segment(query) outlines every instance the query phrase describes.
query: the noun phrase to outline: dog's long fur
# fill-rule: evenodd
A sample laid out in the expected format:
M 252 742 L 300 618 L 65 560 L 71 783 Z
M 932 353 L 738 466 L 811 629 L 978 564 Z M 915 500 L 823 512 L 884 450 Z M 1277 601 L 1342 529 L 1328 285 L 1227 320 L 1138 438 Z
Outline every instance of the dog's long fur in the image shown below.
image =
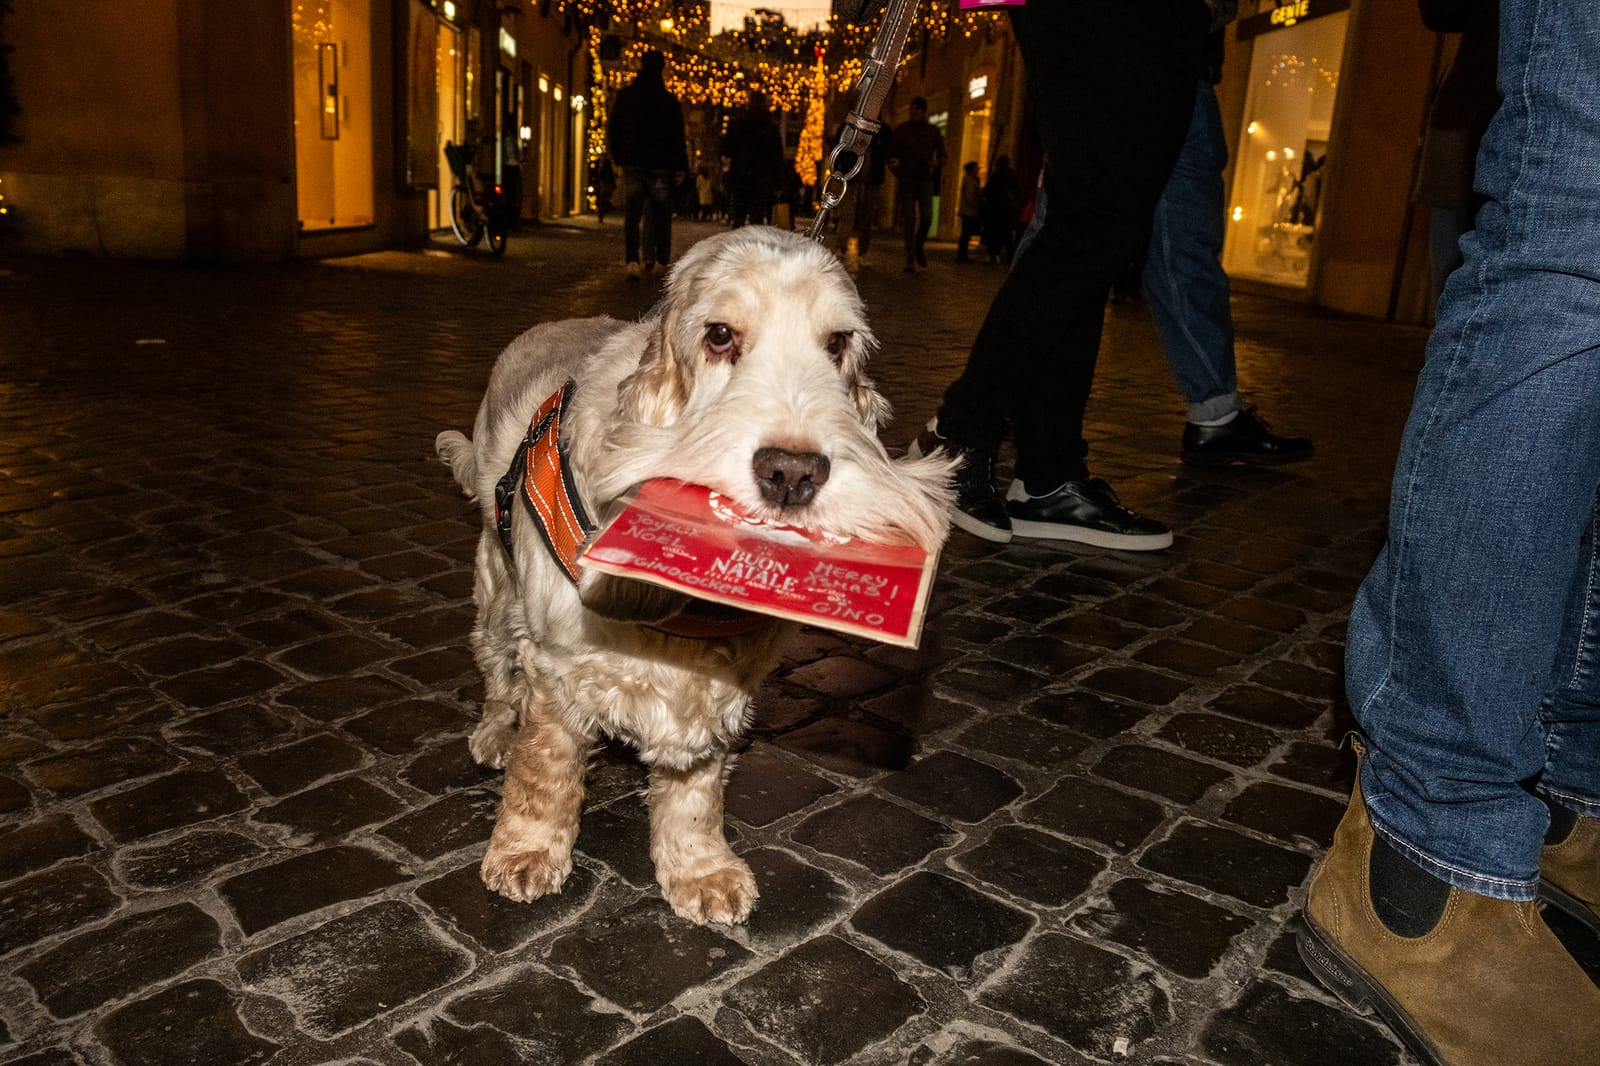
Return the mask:
M 469 744 L 477 761 L 506 769 L 503 800 L 481 870 L 489 888 L 524 902 L 558 890 L 570 871 L 588 754 L 600 733 L 625 739 L 650 768 L 651 852 L 665 897 L 679 915 L 696 922 L 741 922 L 758 895 L 753 877 L 722 837 L 722 792 L 728 752 L 747 726 L 751 698 L 775 664 L 790 627 L 776 623 L 739 635 L 707 640 L 679 638 L 645 626 L 682 606 L 681 599 L 648 586 L 585 571 L 577 589 L 549 555 L 524 508 L 517 507 L 510 558 L 495 533 L 494 487 L 511 463 L 537 406 L 570 377 L 577 385 L 561 427 L 582 505 L 598 520 L 630 486 L 658 476 L 707 485 L 756 515 L 845 536 L 903 540 L 936 550 L 945 537 L 951 465 L 946 459 L 891 460 L 875 434 L 890 409 L 862 370 L 875 343 L 853 284 L 829 252 L 798 234 L 748 227 L 703 240 L 672 269 L 664 300 L 638 324 L 597 318 L 542 324 L 519 337 L 498 357 L 470 439 L 453 430 L 439 434 L 435 447 L 463 489 L 483 507 L 484 528 L 476 551 L 474 654 L 487 684 L 483 717 Z M 763 447 L 825 456 L 829 474 L 804 507 L 763 496 L 752 458 Z

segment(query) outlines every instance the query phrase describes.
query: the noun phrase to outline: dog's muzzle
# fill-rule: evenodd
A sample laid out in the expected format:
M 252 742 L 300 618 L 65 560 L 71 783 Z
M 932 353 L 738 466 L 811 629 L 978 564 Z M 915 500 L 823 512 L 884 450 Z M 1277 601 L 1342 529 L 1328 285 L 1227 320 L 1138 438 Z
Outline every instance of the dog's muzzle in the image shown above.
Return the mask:
M 817 491 L 829 478 L 830 462 L 826 456 L 812 452 L 796 452 L 774 447 L 763 447 L 754 454 L 752 468 L 762 498 L 777 507 L 804 507 L 814 499 Z

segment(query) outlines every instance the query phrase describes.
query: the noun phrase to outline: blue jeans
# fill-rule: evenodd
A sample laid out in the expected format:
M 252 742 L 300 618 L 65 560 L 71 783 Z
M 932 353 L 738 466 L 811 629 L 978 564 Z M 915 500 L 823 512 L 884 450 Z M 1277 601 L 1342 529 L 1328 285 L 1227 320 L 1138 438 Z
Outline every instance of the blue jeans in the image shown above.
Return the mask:
M 1225 226 L 1225 191 L 1222 173 L 1228 162 L 1228 150 L 1214 88 L 1208 81 L 1199 82 L 1186 139 L 1156 208 L 1142 280 L 1147 300 L 1170 369 L 1187 402 L 1190 422 L 1219 419 L 1238 409 L 1233 330 L 1229 300 L 1229 282 L 1220 262 Z
M 648 262 L 666 264 L 671 260 L 671 237 L 673 172 L 667 169 L 646 168 L 630 165 L 622 167 L 626 199 L 625 228 L 625 250 L 627 262 L 639 262 L 641 247 L 641 219 L 643 224 L 644 257 Z
M 1536 792 L 1581 814 L 1600 817 L 1600 509 L 1600 119 L 1600 8 L 1590 0 L 1501 0 L 1500 82 L 1505 99 L 1484 140 L 1477 162 L 1477 189 L 1489 198 L 1462 244 L 1465 261 L 1448 279 L 1400 451 L 1393 486 L 1388 542 L 1358 593 L 1350 619 L 1346 677 L 1349 700 L 1369 744 L 1361 783 L 1374 826 L 1390 843 L 1441 879 L 1470 892 L 1519 902 L 1534 899 L 1547 809 Z

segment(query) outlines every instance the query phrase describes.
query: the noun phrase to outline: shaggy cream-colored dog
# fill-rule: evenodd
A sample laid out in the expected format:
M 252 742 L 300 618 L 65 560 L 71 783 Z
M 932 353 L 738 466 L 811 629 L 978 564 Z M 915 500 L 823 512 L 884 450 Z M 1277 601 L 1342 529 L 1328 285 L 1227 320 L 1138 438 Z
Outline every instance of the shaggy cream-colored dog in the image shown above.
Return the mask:
M 696 922 L 741 922 L 758 896 L 753 876 L 723 837 L 723 788 L 729 750 L 747 727 L 752 696 L 775 665 L 790 625 L 755 618 L 753 626 L 707 638 L 676 635 L 673 620 L 691 601 L 655 587 L 579 569 L 576 582 L 548 549 L 526 507 L 514 499 L 509 552 L 496 526 L 496 485 L 518 457 L 534 413 L 565 381 L 575 382 L 559 425 L 565 464 L 582 507 L 598 520 L 629 487 L 658 476 L 707 485 L 755 516 L 831 534 L 911 542 L 935 551 L 946 537 L 951 463 L 941 456 L 912 461 L 890 459 L 875 433 L 890 409 L 862 370 L 875 342 L 853 283 L 829 251 L 797 234 L 752 226 L 695 244 L 670 273 L 665 299 L 639 323 L 596 318 L 543 324 L 518 337 L 497 359 L 470 440 L 454 430 L 440 433 L 435 446 L 466 493 L 482 504 L 484 527 L 477 549 L 473 649 L 486 683 L 485 710 L 469 746 L 478 762 L 506 769 L 502 803 L 480 872 L 487 887 L 520 902 L 558 891 L 570 872 L 588 756 L 601 733 L 630 742 L 650 769 L 651 854 L 665 898 L 680 916 Z

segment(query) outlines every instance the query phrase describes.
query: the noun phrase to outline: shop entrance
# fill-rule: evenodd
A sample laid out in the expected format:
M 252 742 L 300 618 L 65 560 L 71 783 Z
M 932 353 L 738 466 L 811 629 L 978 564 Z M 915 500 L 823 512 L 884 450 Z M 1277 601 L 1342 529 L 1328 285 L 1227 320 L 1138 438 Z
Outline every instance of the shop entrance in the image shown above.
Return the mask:
M 1224 269 L 1231 275 L 1301 288 L 1307 286 L 1329 148 L 1329 137 L 1349 16 L 1342 11 L 1322 17 L 1305 19 L 1289 25 L 1267 22 L 1269 29 L 1254 36 L 1249 80 L 1229 204 L 1229 220 L 1223 255 Z M 1239 34 L 1243 37 L 1249 27 L 1241 20 Z
M 371 225 L 374 215 L 372 124 L 372 78 L 370 0 L 331 0 L 295 6 L 292 19 L 297 212 L 301 231 Z
M 439 185 L 429 191 L 429 225 L 435 229 L 449 226 L 448 194 L 454 178 L 443 148 L 446 143 L 459 143 L 463 140 L 462 118 L 463 110 L 461 98 L 464 70 L 460 30 L 442 20 L 438 23 L 436 44 L 437 142 Z

